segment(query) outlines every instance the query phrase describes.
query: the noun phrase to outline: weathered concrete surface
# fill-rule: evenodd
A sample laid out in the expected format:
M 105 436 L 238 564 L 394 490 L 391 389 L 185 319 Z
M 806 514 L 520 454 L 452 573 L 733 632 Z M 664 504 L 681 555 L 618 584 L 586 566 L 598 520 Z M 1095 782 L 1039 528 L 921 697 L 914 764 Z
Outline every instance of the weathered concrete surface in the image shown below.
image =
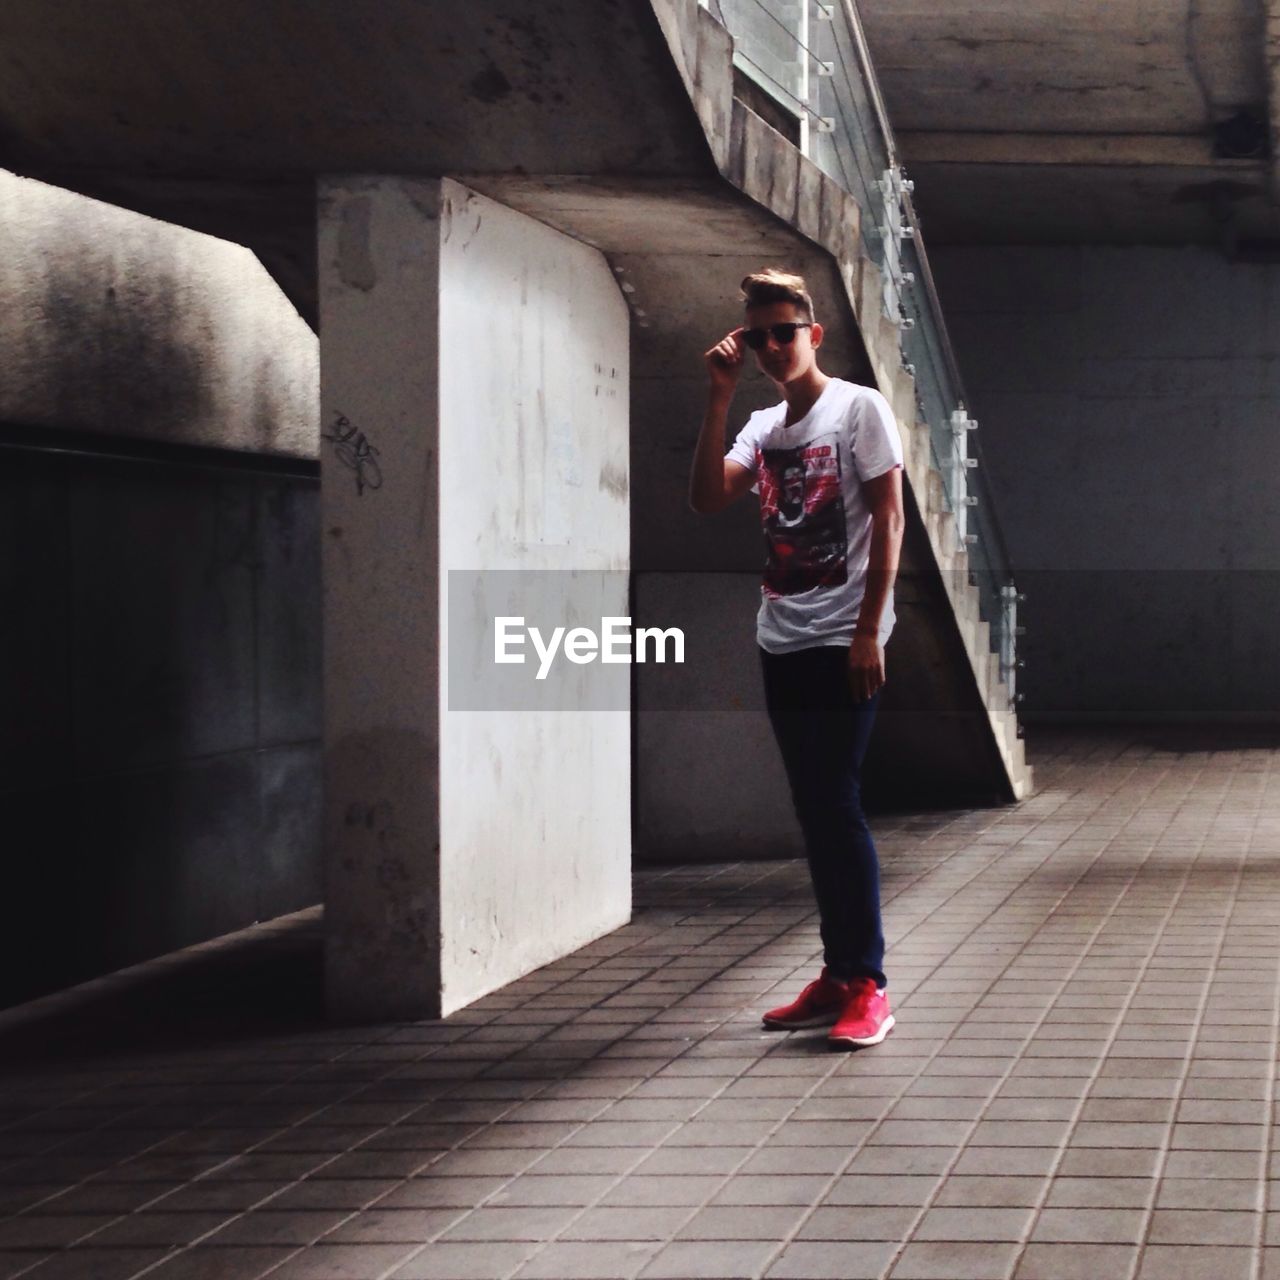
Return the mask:
M 444 181 L 441 231 L 440 552 L 442 570 L 515 571 L 535 596 L 570 572 L 589 578 L 598 570 L 608 616 L 626 616 L 630 543 L 629 316 L 620 288 L 601 253 L 454 182 Z M 631 714 L 626 702 L 611 709 L 521 710 L 518 706 L 475 712 L 448 706 L 441 716 L 442 1009 L 447 1013 L 628 922 L 631 910 Z M 449 591 L 444 626 L 446 680 L 462 657 L 451 646 L 475 636 L 448 612 L 458 593 Z
M 1270 481 L 1280 467 L 1275 410 L 1280 388 L 1280 266 L 1227 263 L 1209 249 L 1003 248 L 967 247 L 936 253 L 939 285 L 970 386 L 981 408 L 987 458 L 1007 537 L 1025 591 L 1025 716 L 1034 721 L 1269 721 L 1280 719 L 1280 517 Z
M 88 0 L 69 0 L 55 9 L 19 0 L 0 15 L 0 38 L 13 55 L 0 94 L 10 148 L 17 154 L 55 159 L 69 170 L 262 177 L 355 170 L 394 171 L 671 172 L 698 166 L 706 145 L 682 129 L 684 111 L 658 87 L 678 88 L 676 74 L 647 4 L 600 5 L 587 0 L 552 0 L 533 9 L 517 0 L 490 0 L 449 10 L 397 0 L 373 13 L 331 0 L 228 0 L 213 10 L 195 0 L 180 0 L 123 15 Z M 512 113 L 519 113 L 521 129 L 510 128 Z
M 0 171 L 0 588 L 0 774 L 12 818 L 4 842 L 5 893 L 0 895 L 0 1004 L 24 999 L 320 901 L 320 579 L 316 484 L 318 357 L 316 338 L 254 256 L 242 247 Z M 246 467 L 228 451 L 273 459 Z
M 996 0 L 981 0 L 963 7 L 923 5 L 917 0 L 860 0 L 859 9 L 898 132 L 944 126 L 965 133 L 1059 132 L 1197 134 L 1205 122 L 1206 97 L 1221 105 L 1265 102 L 1264 68 L 1259 56 L 1262 4 L 1252 0 L 1110 0 L 1063 6 L 1035 0 L 1014 7 Z
M 1269 117 L 1269 137 L 1271 152 L 1271 193 L 1274 200 L 1280 200 L 1280 4 L 1275 0 L 1264 0 L 1264 49 L 1266 80 L 1266 99 Z
M 321 528 L 324 593 L 324 832 L 327 1008 L 336 1017 L 429 1016 L 441 999 L 439 679 L 440 575 L 439 557 L 439 182 L 371 179 L 323 183 L 319 195 L 322 435 L 328 435 L 321 458 Z
M 0 80 L 0 119 L 6 121 L 0 162 L 18 171 L 248 245 L 263 257 L 305 316 L 315 319 L 312 175 L 337 171 L 437 175 L 476 172 L 691 174 L 706 169 L 707 143 L 694 129 L 670 56 L 647 3 L 600 4 L 597 0 L 557 0 L 532 7 L 524 0 L 489 0 L 448 8 L 399 0 L 371 11 L 334 0 L 230 0 L 213 6 L 198 0 L 136 7 L 128 13 L 87 0 L 71 0 L 52 9 L 40 0 L 17 0 L 0 8 L 0 47 L 6 50 L 5 75 Z
M 322 460 L 325 589 L 326 899 L 328 1006 L 337 1017 L 440 1016 L 626 922 L 630 911 L 629 711 L 460 711 L 449 707 L 446 586 L 449 570 L 614 570 L 620 582 L 613 612 L 625 616 L 628 527 L 625 395 L 591 395 L 602 379 L 626 386 L 628 316 L 612 274 L 599 253 L 446 179 L 334 178 L 321 188 L 320 246 L 324 433 L 344 437 L 326 444 Z
M 87 435 L 69 436 L 52 425 L 43 433 L 51 447 L 0 448 L 0 763 L 7 817 L 0 849 L 0 1007 L 320 902 L 320 588 L 318 500 L 314 478 L 167 459 L 162 463 L 91 454 Z
M 335 0 L 152 6 L 132 20 L 90 0 L 50 6 L 21 0 L 0 11 L 0 46 L 11 52 L 0 101 L 6 129 L 0 160 L 12 168 L 252 246 L 306 316 L 315 318 L 310 175 L 321 171 L 690 175 L 704 169 L 706 143 L 689 137 L 676 77 L 709 36 L 684 5 L 659 9 L 669 42 L 682 52 L 674 69 L 647 3 L 601 4 L 577 0 L 530 7 L 519 0 L 488 0 L 451 11 L 444 25 L 435 7 L 395 3 L 378 23 Z M 1275 96 L 1275 60 L 1264 47 L 1270 0 L 1112 0 L 1064 7 L 1049 3 L 922 6 L 914 0 L 862 0 L 860 9 L 931 240 L 1218 243 L 1226 221 L 1237 238 L 1280 237 L 1280 217 L 1268 195 L 1273 161 L 1216 159 L 1209 151 L 1213 128 L 1244 107 L 1264 119 Z M 709 137 L 718 164 L 728 135 L 725 99 L 705 77 L 685 77 L 695 104 L 723 113 Z M 1003 161 L 990 160 L 991 147 L 1006 147 Z M 528 127 L 510 129 L 512 112 Z
M 315 336 L 253 255 L 239 246 L 0 171 L 0 372 L 0 420 L 55 429 L 80 429 L 120 436 L 314 458 L 317 450 L 318 350 Z
M 1222 243 L 1225 233 L 1240 239 L 1280 237 L 1280 214 L 1272 197 L 1272 163 L 1263 152 L 1246 161 L 1213 156 L 1214 128 L 1244 108 L 1262 122 L 1276 117 L 1274 58 L 1264 59 L 1266 0 L 1115 0 L 1066 6 L 1035 0 L 1023 4 L 921 5 L 911 0 L 861 0 L 859 7 L 903 156 L 917 184 L 916 197 L 931 245 L 949 241 L 1000 243 L 1095 241 L 1130 243 Z

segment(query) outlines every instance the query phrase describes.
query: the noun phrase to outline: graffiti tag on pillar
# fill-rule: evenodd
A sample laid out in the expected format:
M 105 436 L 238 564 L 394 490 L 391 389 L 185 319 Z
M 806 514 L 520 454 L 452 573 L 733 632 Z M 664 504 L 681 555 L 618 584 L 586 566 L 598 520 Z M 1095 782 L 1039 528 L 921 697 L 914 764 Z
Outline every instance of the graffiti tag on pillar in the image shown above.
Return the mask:
M 332 442 L 337 459 L 356 472 L 357 492 L 361 497 L 365 489 L 376 490 L 382 486 L 382 474 L 377 459 L 379 452 L 371 443 L 365 433 L 354 425 L 344 414 L 337 413 L 330 433 L 321 432 L 322 439 Z

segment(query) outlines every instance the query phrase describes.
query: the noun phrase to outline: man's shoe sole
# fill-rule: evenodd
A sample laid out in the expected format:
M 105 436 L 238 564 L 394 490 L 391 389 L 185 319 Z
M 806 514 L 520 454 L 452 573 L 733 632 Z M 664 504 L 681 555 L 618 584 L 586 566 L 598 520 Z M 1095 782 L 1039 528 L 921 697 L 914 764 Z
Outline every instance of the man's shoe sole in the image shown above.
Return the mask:
M 766 1017 L 762 1017 L 762 1023 L 765 1028 L 771 1029 L 794 1030 L 834 1025 L 839 1019 L 842 1009 L 838 1008 L 833 1010 L 828 1014 L 816 1015 L 807 1019 L 797 1020 L 772 1020 Z
M 895 1018 L 890 1014 L 874 1036 L 861 1038 L 828 1036 L 828 1040 L 832 1045 L 842 1047 L 870 1047 L 881 1043 L 892 1029 L 895 1024 Z

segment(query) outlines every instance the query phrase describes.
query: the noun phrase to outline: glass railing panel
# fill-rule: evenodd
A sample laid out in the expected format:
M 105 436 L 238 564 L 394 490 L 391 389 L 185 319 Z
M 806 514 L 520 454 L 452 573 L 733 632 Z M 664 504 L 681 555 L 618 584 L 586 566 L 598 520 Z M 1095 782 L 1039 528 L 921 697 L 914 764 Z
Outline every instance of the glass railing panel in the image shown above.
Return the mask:
M 772 92 L 798 115 L 803 114 L 808 100 L 809 58 L 805 48 L 806 34 L 803 29 L 804 5 L 779 3 L 767 5 L 757 0 L 720 0 L 724 20 L 734 38 L 736 60 L 743 71 Z
M 855 197 L 862 211 L 861 232 L 868 257 L 883 270 L 886 264 L 883 230 L 885 204 L 879 181 L 891 162 L 884 136 L 877 127 L 874 110 L 864 80 L 855 72 L 858 64 L 857 51 L 848 26 L 839 18 L 834 5 L 826 7 L 832 16 L 819 22 L 812 30 L 816 57 L 832 72 L 817 79 L 815 103 L 821 124 L 810 135 L 810 158 Z

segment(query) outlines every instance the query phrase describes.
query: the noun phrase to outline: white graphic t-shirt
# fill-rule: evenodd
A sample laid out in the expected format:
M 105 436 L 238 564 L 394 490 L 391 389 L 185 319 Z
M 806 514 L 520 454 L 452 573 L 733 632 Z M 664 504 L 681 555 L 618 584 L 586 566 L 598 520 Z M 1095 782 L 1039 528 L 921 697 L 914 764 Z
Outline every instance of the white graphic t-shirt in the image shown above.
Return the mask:
M 767 551 L 756 634 L 761 647 L 775 654 L 820 645 L 849 644 L 852 640 L 866 584 L 873 519 L 861 493 L 861 484 L 903 464 L 902 442 L 890 405 L 878 390 L 831 377 L 807 415 L 785 427 L 786 402 L 752 413 L 725 457 L 756 473 L 752 491 L 758 493 Z M 896 621 L 891 594 L 880 621 L 879 642 L 886 643 Z

